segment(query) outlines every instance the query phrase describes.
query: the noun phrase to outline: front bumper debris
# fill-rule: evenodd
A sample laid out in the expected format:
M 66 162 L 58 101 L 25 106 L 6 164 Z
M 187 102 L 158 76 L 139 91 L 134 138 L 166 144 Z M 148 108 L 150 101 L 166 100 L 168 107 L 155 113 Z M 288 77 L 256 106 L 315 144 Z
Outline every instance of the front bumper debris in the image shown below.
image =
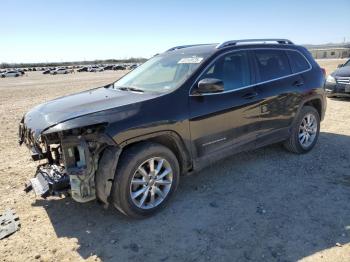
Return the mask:
M 30 151 L 31 156 L 34 161 L 42 160 L 47 158 L 47 152 L 43 152 L 38 146 L 34 133 L 34 131 L 29 128 L 25 126 L 22 119 L 21 123 L 19 125 L 18 133 L 19 139 L 18 141 L 19 145 L 25 144 Z
M 38 167 L 34 178 L 30 179 L 24 190 L 28 192 L 34 189 L 35 195 L 45 198 L 52 195 L 60 195 L 69 193 L 74 200 L 78 202 L 87 202 L 96 198 L 95 191 L 95 182 L 94 177 L 96 169 L 97 159 L 92 154 L 89 149 L 88 144 L 83 138 L 70 138 L 61 140 L 61 149 L 62 155 L 61 159 L 64 164 L 47 163 Z
M 14 233 L 18 230 L 19 230 L 20 226 L 19 218 L 15 211 L 10 209 L 8 209 L 2 214 L 0 214 L 0 240 Z
M 70 188 L 70 179 L 68 175 L 64 173 L 64 168 L 54 165 L 45 164 L 38 167 L 34 178 L 30 179 L 30 181 L 26 184 L 25 191 L 26 192 L 33 190 L 37 196 L 45 198 L 51 195 L 59 195 L 64 194 L 68 192 Z
M 65 195 L 68 193 L 75 201 L 83 203 L 93 200 L 100 197 L 96 193 L 96 180 L 103 188 L 98 193 L 109 195 L 110 190 L 105 188 L 105 184 L 111 184 L 114 174 L 107 177 L 103 174 L 96 174 L 99 167 L 99 160 L 102 153 L 108 146 L 115 146 L 115 141 L 102 131 L 105 129 L 103 124 L 56 132 L 48 133 L 41 133 L 33 132 L 32 128 L 27 126 L 22 119 L 19 128 L 19 143 L 24 144 L 30 149 L 33 161 L 42 160 L 48 163 L 43 164 L 38 167 L 34 178 L 30 179 L 24 190 L 27 192 L 33 190 L 37 196 L 46 198 L 51 195 Z M 105 178 L 109 181 L 101 181 L 101 178 Z M 109 196 L 102 195 L 103 200 Z

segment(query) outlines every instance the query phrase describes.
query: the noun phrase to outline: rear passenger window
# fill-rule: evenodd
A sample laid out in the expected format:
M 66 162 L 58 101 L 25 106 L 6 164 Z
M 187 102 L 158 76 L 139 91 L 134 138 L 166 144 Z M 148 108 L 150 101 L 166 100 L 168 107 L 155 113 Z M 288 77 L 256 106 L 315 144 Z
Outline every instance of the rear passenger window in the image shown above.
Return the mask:
M 287 51 L 287 53 L 292 69 L 293 73 L 296 73 L 304 71 L 310 68 L 310 66 L 308 62 L 299 52 L 295 51 Z
M 271 80 L 292 74 L 291 70 L 286 53 L 281 50 L 255 50 L 255 54 L 258 66 L 260 78 L 260 81 L 266 81 Z
M 250 69 L 249 65 L 248 56 L 245 51 L 237 51 L 239 52 L 234 52 L 226 55 L 220 58 L 202 75 L 201 79 L 208 78 L 214 78 L 222 80 L 224 83 L 224 91 L 233 90 L 250 85 Z

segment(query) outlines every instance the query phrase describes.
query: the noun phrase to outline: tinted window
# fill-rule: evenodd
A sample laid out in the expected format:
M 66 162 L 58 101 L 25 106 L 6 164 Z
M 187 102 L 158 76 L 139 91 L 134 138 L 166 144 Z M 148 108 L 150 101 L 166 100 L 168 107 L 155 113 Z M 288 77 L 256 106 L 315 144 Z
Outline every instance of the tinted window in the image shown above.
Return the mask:
M 289 75 L 291 72 L 287 56 L 284 51 L 280 50 L 255 50 L 255 54 L 258 66 L 260 77 L 260 81 L 266 81 L 270 80 Z
M 201 79 L 208 78 L 212 78 L 221 79 L 224 83 L 224 89 L 225 91 L 229 90 L 233 90 L 242 87 L 250 85 L 250 71 L 248 57 L 247 53 L 243 51 L 244 52 L 234 52 L 226 55 L 220 58 L 202 75 Z
M 292 69 L 293 73 L 296 73 L 304 71 L 310 68 L 310 66 L 308 62 L 306 60 L 299 52 L 295 51 L 287 51 L 287 56 L 288 54 L 289 59 Z

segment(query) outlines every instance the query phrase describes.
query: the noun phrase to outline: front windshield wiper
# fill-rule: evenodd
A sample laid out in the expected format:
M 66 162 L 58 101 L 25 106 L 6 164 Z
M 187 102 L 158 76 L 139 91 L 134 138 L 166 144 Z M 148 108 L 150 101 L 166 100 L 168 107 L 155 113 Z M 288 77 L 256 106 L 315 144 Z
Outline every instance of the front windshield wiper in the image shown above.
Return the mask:
M 124 91 L 128 91 L 141 92 L 142 92 L 143 94 L 144 90 L 138 88 L 132 87 L 117 87 L 117 89 Z

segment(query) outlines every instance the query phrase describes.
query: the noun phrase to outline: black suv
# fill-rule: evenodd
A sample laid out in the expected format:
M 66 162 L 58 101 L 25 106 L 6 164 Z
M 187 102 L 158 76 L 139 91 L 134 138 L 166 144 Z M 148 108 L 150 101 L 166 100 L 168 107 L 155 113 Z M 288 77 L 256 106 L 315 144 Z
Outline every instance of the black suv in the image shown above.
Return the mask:
M 336 70 L 331 74 L 327 77 L 325 86 L 326 92 L 328 97 L 350 97 L 350 58 L 346 63 L 342 64 L 339 65 L 337 70 Z
M 229 41 L 219 44 L 210 44 L 179 46 L 155 56 L 114 83 L 98 88 L 53 100 L 35 107 L 24 116 L 20 124 L 19 133 L 20 144 L 25 143 L 31 150 L 33 160 L 47 159 L 46 163 L 38 166 L 36 175 L 25 188 L 28 192 L 32 187 L 37 195 L 45 196 L 67 192 L 77 201 L 84 202 L 97 199 L 106 205 L 111 204 L 128 216 L 139 217 L 150 215 L 165 205 L 178 186 L 180 175 L 188 174 L 231 154 L 282 141 L 288 150 L 298 154 L 305 153 L 313 148 L 318 138 L 321 121 L 324 117 L 326 105 L 323 71 L 305 48 L 283 39 Z

